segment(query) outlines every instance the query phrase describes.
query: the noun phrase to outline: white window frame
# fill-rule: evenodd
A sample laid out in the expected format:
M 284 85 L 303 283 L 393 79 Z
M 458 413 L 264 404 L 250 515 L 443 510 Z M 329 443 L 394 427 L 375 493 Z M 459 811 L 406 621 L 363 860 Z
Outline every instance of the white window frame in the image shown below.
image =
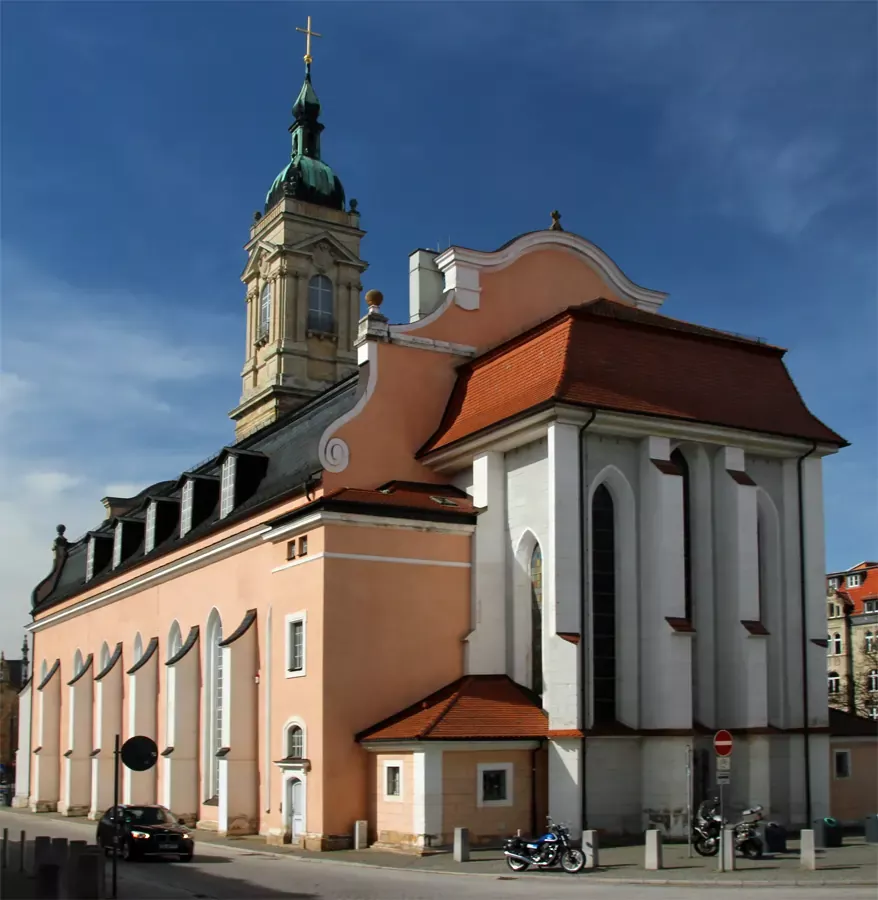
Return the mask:
M 852 760 L 850 750 L 846 749 L 836 750 L 833 751 L 833 779 L 838 780 L 845 780 L 852 778 Z M 847 774 L 843 775 L 838 775 L 838 766 L 837 762 L 839 755 L 847 758 L 846 768 Z
M 862 585 L 863 581 L 863 572 L 858 572 L 856 573 L 848 574 L 846 577 L 846 586 L 849 588 L 858 587 Z
M 236 466 L 237 458 L 231 453 L 223 462 L 221 473 L 221 495 L 220 518 L 225 518 L 233 511 L 235 504 L 235 486 Z
M 285 618 L 285 646 L 284 665 L 286 678 L 305 677 L 307 669 L 307 615 L 305 611 L 301 611 L 289 614 Z M 302 667 L 298 670 L 290 669 L 292 645 L 291 639 L 292 633 L 292 626 L 297 623 L 302 623 Z
M 326 275 L 316 274 L 309 279 L 308 288 L 308 329 L 331 335 L 335 329 L 334 304 L 334 284 Z M 324 301 L 328 295 L 328 304 Z M 328 289 L 324 286 L 328 284 Z
M 869 717 L 874 720 L 878 721 L 878 706 L 872 706 L 869 711 Z
M 95 555 L 95 539 L 91 536 L 87 543 L 86 572 L 86 581 L 93 579 L 94 575 Z
M 116 568 L 121 564 L 122 558 L 122 546 L 123 524 L 122 522 L 117 522 L 114 531 L 114 541 L 113 548 L 112 567 Z
M 270 282 L 266 282 L 263 286 L 260 296 L 259 314 L 258 323 L 258 339 L 268 338 L 270 333 L 271 323 L 272 287 Z
M 157 503 L 151 500 L 146 511 L 145 524 L 144 547 L 144 554 L 147 554 L 153 550 L 155 546 L 155 529 L 157 513 Z
M 878 601 L 874 600 L 865 600 L 864 603 L 864 613 L 871 613 L 878 612 Z
M 500 762 L 496 763 L 477 763 L 477 770 L 476 791 L 477 807 L 482 808 L 507 807 L 513 806 L 514 789 L 513 791 L 514 764 L 507 762 Z M 483 776 L 486 772 L 503 770 L 506 774 L 506 798 L 502 800 L 484 800 L 483 785 Z
M 864 639 L 864 649 L 866 653 L 870 653 L 874 651 L 876 641 L 875 636 L 872 631 L 866 631 Z
M 390 802 L 404 802 L 404 766 L 402 760 L 392 759 L 394 760 L 382 760 L 382 796 L 385 801 Z M 387 780 L 388 770 L 392 768 L 398 769 L 399 775 L 399 793 L 396 795 L 391 795 L 387 793 Z
M 828 587 L 831 589 L 837 589 L 839 586 L 839 577 L 832 577 L 828 579 Z
M 294 760 L 303 759 L 307 759 L 306 731 L 304 723 L 298 719 L 292 719 L 285 724 L 283 732 L 283 742 L 284 758 Z M 289 752 L 290 746 L 290 735 L 293 728 L 300 728 L 301 735 L 302 747 L 301 756 L 297 757 L 291 757 Z
M 187 479 L 184 483 L 181 495 L 180 536 L 183 537 L 191 530 L 192 525 L 194 498 L 194 479 Z
M 871 669 L 868 674 L 867 679 L 867 688 L 870 694 L 878 692 L 878 669 Z
M 835 694 L 840 692 L 841 686 L 841 680 L 840 675 L 836 672 L 831 672 L 827 677 L 827 689 L 829 694 Z M 833 682 L 835 683 L 833 687 Z
M 837 632 L 833 634 L 832 643 L 832 655 L 843 655 L 843 641 L 840 633 Z

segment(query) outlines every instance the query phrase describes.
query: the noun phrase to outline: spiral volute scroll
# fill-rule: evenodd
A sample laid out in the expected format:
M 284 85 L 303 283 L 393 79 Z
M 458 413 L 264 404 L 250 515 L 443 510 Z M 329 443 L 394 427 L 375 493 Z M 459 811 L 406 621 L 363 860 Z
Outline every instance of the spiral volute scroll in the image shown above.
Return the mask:
M 324 449 L 322 462 L 325 469 L 334 473 L 338 473 L 342 471 L 347 467 L 350 457 L 350 453 L 349 448 L 346 442 L 340 438 L 333 437 L 326 444 Z

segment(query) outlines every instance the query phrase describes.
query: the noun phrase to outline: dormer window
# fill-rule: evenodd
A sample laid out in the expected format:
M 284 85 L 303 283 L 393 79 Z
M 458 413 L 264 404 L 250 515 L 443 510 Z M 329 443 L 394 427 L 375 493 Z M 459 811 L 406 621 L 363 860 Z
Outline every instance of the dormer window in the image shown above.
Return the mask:
M 859 573 L 848 574 L 846 580 L 846 584 L 848 588 L 853 588 L 861 586 L 863 582 L 863 572 L 857 572 Z
M 333 289 L 332 282 L 324 275 L 315 275 L 310 279 L 308 294 L 309 309 L 308 318 L 308 329 L 319 334 L 335 334 L 335 328 L 333 306 Z
M 222 469 L 221 492 L 221 502 L 220 517 L 224 519 L 234 508 L 235 502 L 235 475 L 237 458 L 233 455 L 229 455 L 223 463 Z
M 266 341 L 269 337 L 271 321 L 271 309 L 272 293 L 270 284 L 267 283 L 263 286 L 260 298 L 258 340 L 262 341 Z
M 839 584 L 839 577 L 832 577 L 828 579 L 828 585 L 829 589 L 834 590 L 838 588 Z
M 89 581 L 94 577 L 95 563 L 96 543 L 94 539 L 89 539 L 87 543 L 86 572 L 86 580 Z
M 122 555 L 123 523 L 121 521 L 116 524 L 114 532 L 114 540 L 112 564 L 114 569 L 121 563 Z
M 86 581 L 91 580 L 105 570 L 111 563 L 115 568 L 115 549 L 116 543 L 115 530 L 110 532 L 105 531 L 95 532 L 90 532 L 87 537 L 86 556 Z
M 156 527 L 157 505 L 155 501 L 151 501 L 147 507 L 146 516 L 146 528 L 144 542 L 144 554 L 151 552 L 155 546 L 155 531 Z
M 181 520 L 180 531 L 181 537 L 190 531 L 192 527 L 194 492 L 194 481 L 190 479 L 185 482 L 182 490 L 181 503 Z

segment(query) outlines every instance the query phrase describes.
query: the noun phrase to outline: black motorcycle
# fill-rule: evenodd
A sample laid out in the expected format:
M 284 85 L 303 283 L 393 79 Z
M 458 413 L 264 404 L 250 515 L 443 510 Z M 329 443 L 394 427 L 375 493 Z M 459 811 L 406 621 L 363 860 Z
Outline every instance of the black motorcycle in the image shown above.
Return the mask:
M 721 832 L 726 820 L 719 814 L 719 799 L 715 797 L 702 801 L 697 810 L 693 827 L 693 847 L 699 855 L 707 857 L 715 856 L 719 852 Z M 734 826 L 733 833 L 736 850 L 749 859 L 759 859 L 763 853 L 763 843 L 756 825 L 762 818 L 763 806 L 756 806 L 743 811 L 741 821 Z
M 504 845 L 504 852 L 509 868 L 516 872 L 522 872 L 532 866 L 536 868 L 547 869 L 560 864 L 565 872 L 576 873 L 582 870 L 585 864 L 585 857 L 582 851 L 571 846 L 569 828 L 552 822 L 551 818 L 547 817 L 548 825 L 546 833 L 538 838 L 526 838 L 517 836 L 507 839 Z

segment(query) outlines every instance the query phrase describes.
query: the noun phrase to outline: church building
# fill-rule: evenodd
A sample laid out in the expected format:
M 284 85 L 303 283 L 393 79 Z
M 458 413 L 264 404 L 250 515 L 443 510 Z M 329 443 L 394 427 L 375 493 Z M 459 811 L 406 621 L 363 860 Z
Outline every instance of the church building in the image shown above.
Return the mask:
M 322 156 L 320 111 L 308 54 L 305 81 L 293 107 L 292 151 L 250 227 L 244 280 L 246 350 L 233 441 L 191 471 L 172 472 L 134 497 L 105 497 L 103 521 L 74 542 L 59 525 L 51 571 L 32 593 L 33 678 L 22 695 L 15 804 L 35 810 L 96 818 L 113 803 L 113 739 L 146 734 L 158 743 L 158 764 L 147 772 L 122 771 L 122 802 L 163 804 L 198 827 L 328 850 L 351 846 L 357 822 L 367 821 L 369 843 L 421 852 L 448 845 L 461 825 L 482 845 L 554 820 L 611 834 L 685 834 L 690 786 L 695 800 L 715 785 L 712 733 L 727 727 L 735 739 L 728 803 L 764 805 L 768 818 L 799 826 L 830 811 L 822 459 L 847 443 L 808 411 L 774 345 L 678 320 L 664 313 L 666 293 L 637 285 L 595 243 L 563 229 L 557 211 L 546 228 L 515 236 L 497 250 L 416 250 L 409 256 L 409 322 L 390 324 L 378 290 L 367 291 L 361 316 L 363 232 L 357 207 Z

